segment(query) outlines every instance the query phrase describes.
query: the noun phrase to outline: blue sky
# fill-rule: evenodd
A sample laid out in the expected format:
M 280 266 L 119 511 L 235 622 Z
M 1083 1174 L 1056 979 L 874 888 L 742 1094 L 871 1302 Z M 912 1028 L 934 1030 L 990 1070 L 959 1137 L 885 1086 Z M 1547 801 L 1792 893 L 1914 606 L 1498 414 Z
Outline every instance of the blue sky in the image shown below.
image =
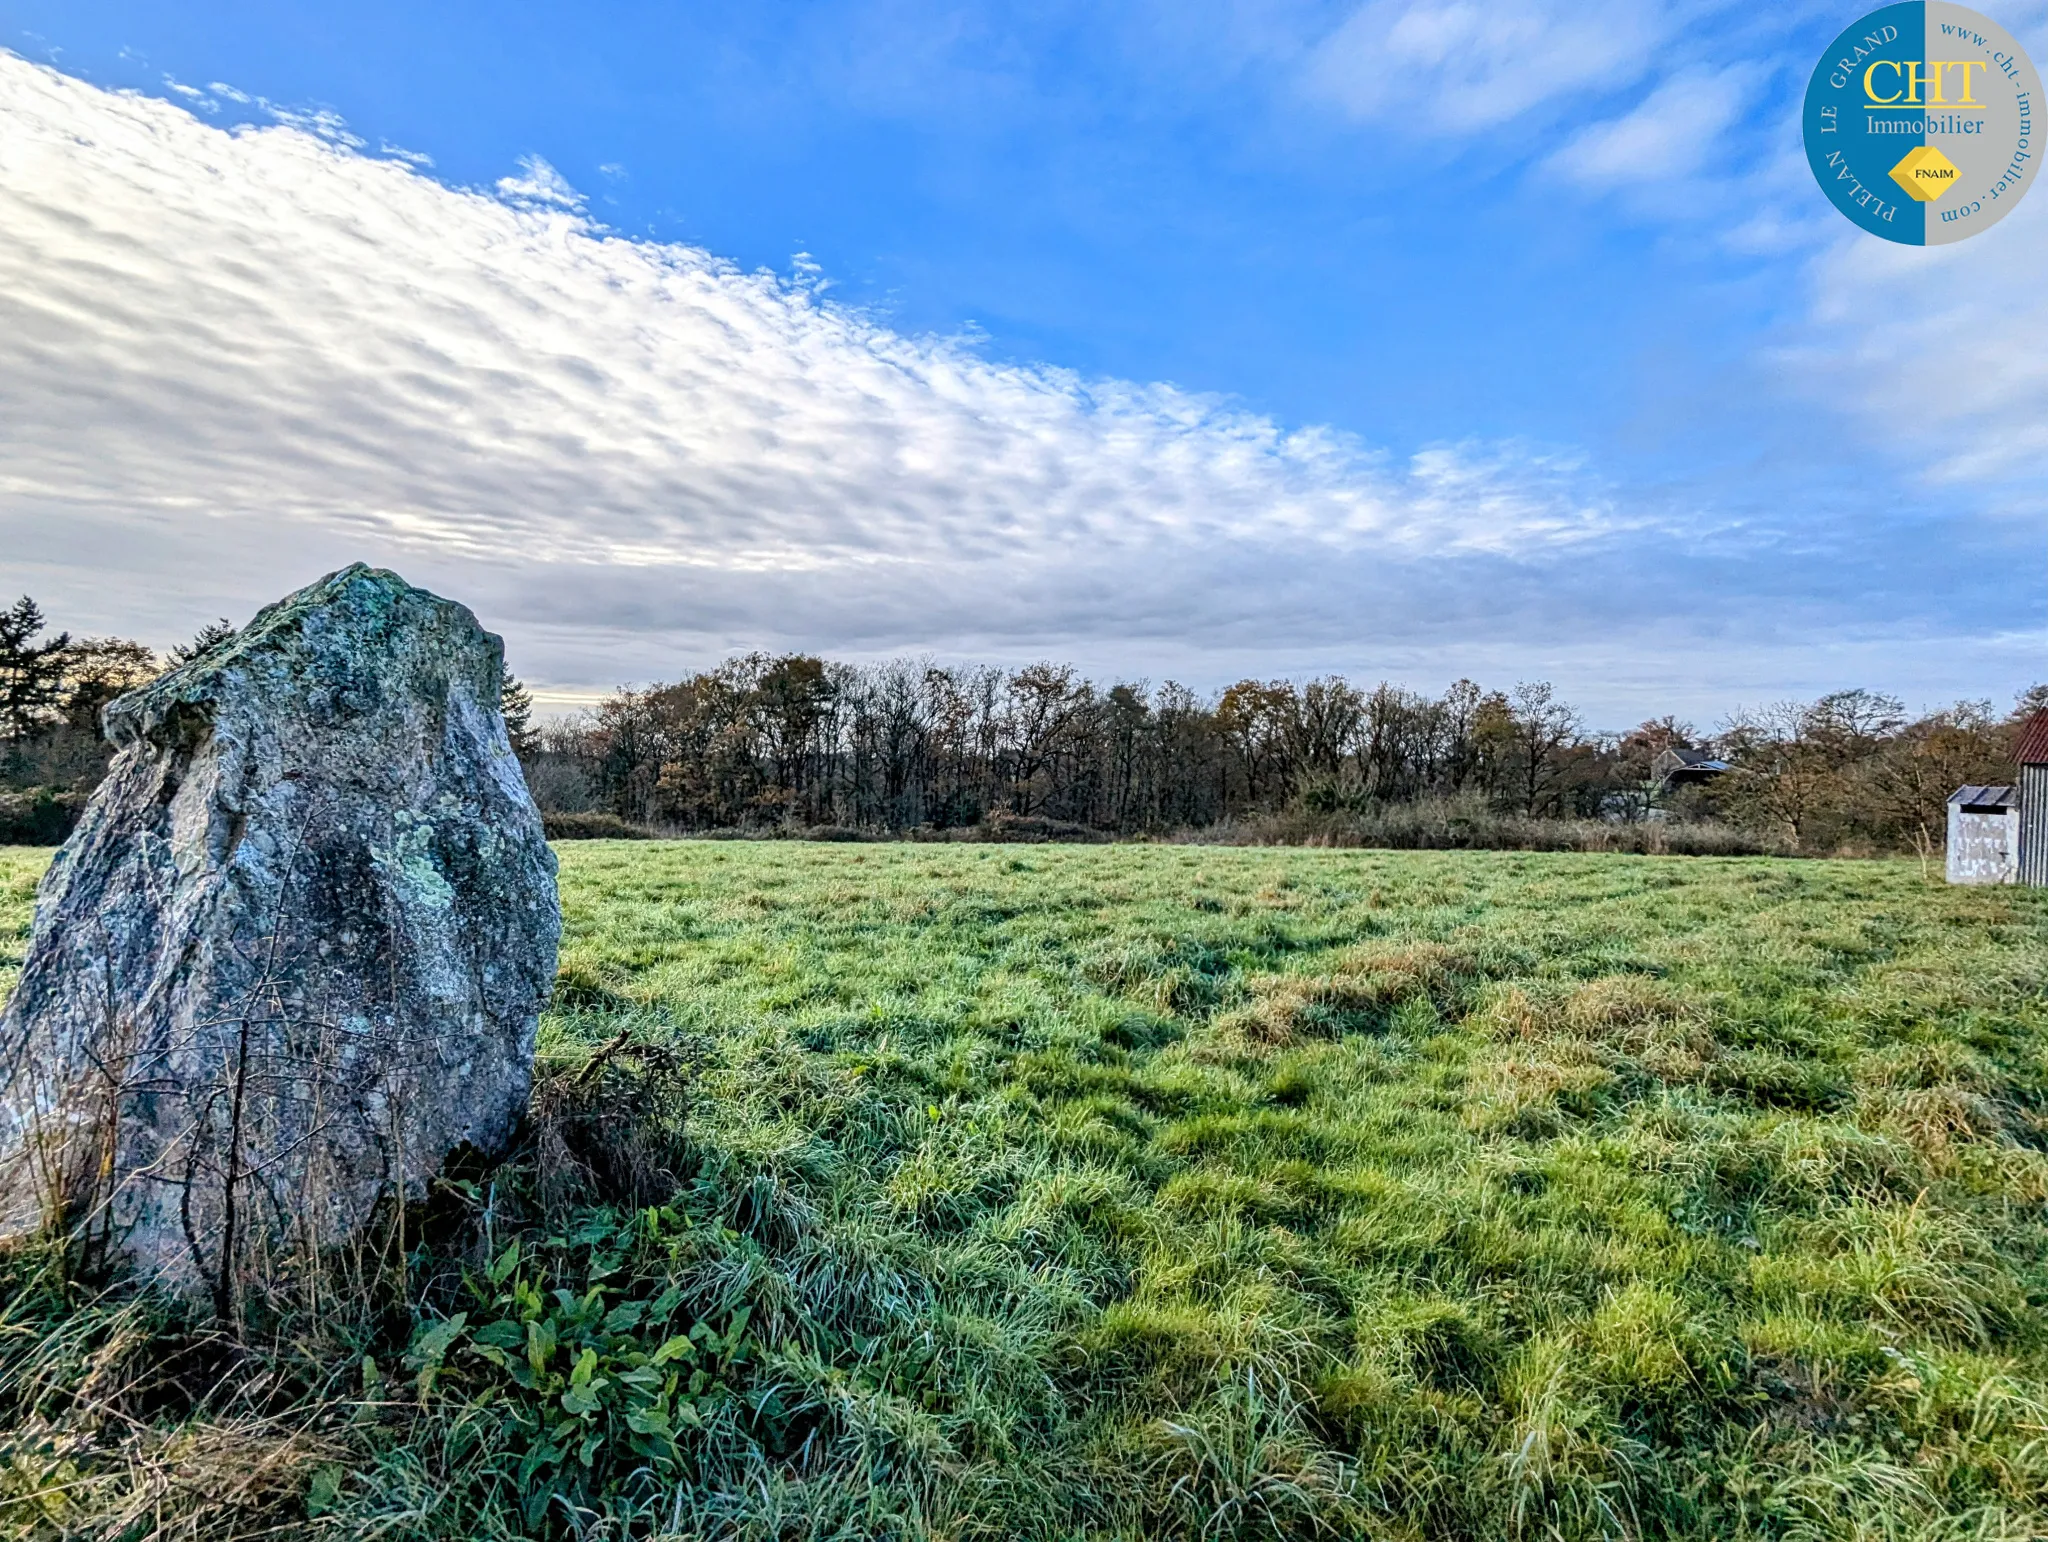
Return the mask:
M 752 646 L 1015 659 L 1049 654 L 1160 680 L 1334 670 L 1426 686 L 1547 676 L 1609 723 L 1866 683 L 1924 701 L 2008 693 L 2042 675 L 2048 310 L 2038 279 L 2046 208 L 1942 253 L 1887 248 L 1832 214 L 1804 170 L 1795 114 L 1813 59 L 1860 6 L 1421 0 L 1203 5 L 179 6 L 1 1 L 0 122 L 50 153 L 0 159 L 0 226 L 21 232 L 0 331 L 0 391 L 24 470 L 0 482 L 1 588 L 29 587 L 71 625 L 171 638 L 363 554 L 471 601 L 559 701 Z M 683 318 L 646 275 L 695 262 L 709 298 Z M 589 350 L 567 395 L 502 382 Z M 2041 4 L 1995 11 L 2041 57 Z

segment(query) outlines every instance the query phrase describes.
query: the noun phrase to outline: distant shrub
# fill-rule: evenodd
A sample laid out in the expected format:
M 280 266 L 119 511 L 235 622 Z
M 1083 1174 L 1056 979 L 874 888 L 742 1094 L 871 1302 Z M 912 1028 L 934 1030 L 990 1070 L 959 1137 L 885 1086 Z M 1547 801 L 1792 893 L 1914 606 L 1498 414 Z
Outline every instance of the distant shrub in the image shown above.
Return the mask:
M 1011 843 L 1106 843 L 1115 840 L 1115 833 L 1082 824 L 1039 816 L 1016 815 L 1004 810 L 996 810 L 982 824 L 946 834 L 958 839 Z
M 937 843 L 1100 844 L 1164 839 L 1175 844 L 1410 850 L 1464 849 L 1718 856 L 1827 854 L 1797 851 L 1778 836 L 1710 821 L 1618 821 L 1532 817 L 1495 810 L 1476 800 L 1426 800 L 1359 811 L 1316 811 L 1303 808 L 1257 815 L 1164 836 L 1135 836 L 1047 817 L 997 811 L 977 825 L 897 831 L 840 825 L 729 827 L 681 832 L 632 823 L 608 812 L 543 813 L 549 839 L 686 839 L 722 841 L 787 840 L 832 843 L 904 841 Z M 1839 856 L 1875 855 L 1858 850 L 1834 852 Z
M 1107 829 L 1035 815 L 1026 816 L 998 810 L 979 823 L 946 827 L 923 826 L 904 832 L 879 832 L 872 838 L 936 843 L 1107 844 L 1132 838 Z
M 547 813 L 543 815 L 545 834 L 551 840 L 608 839 L 657 839 L 659 833 L 647 827 L 630 823 L 610 813 L 583 812 L 579 813 Z
M 999 811 L 980 826 L 983 840 L 998 842 L 1106 843 L 1115 838 L 1113 833 L 1077 823 L 1034 816 L 1015 816 Z
M 808 841 L 845 843 L 881 840 L 888 838 L 880 833 L 838 825 L 821 824 L 812 826 L 802 831 L 800 838 Z
M 37 788 L 22 794 L 0 794 L 0 845 L 48 846 L 61 843 L 75 826 L 87 800 L 84 794 Z
M 1532 817 L 1500 811 L 1471 800 L 1419 800 L 1356 811 L 1317 812 L 1304 808 L 1258 815 L 1176 835 L 1176 842 L 1194 844 L 1426 850 L 1447 849 L 1604 852 L 1662 855 L 1792 855 L 1792 848 L 1774 835 L 1713 822 L 1622 821 Z

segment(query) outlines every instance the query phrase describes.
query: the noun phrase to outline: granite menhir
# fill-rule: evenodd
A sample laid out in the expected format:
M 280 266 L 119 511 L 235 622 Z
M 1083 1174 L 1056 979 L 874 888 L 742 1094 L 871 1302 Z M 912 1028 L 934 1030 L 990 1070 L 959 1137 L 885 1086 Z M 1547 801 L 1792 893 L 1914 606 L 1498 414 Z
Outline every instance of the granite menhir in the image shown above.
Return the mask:
M 0 1020 L 0 1236 L 59 1226 L 160 1282 L 234 1306 L 238 1280 L 361 1238 L 370 1218 L 401 1195 L 417 1198 L 455 1150 L 499 1155 L 517 1130 L 530 1094 L 537 1016 L 554 983 L 560 924 L 554 860 L 501 718 L 502 646 L 464 607 L 356 564 L 264 610 L 234 637 L 107 706 L 103 724 L 118 750 L 110 773 L 41 884 L 25 968 Z

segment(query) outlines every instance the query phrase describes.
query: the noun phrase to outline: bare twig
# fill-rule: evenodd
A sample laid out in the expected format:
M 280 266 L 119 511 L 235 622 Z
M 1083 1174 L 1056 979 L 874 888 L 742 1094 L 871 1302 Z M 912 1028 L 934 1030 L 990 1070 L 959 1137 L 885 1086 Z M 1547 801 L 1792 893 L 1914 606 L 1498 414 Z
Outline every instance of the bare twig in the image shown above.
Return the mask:
M 589 1083 L 610 1059 L 627 1046 L 631 1038 L 631 1029 L 621 1031 L 592 1054 L 572 1079 L 571 1085 L 580 1087 Z

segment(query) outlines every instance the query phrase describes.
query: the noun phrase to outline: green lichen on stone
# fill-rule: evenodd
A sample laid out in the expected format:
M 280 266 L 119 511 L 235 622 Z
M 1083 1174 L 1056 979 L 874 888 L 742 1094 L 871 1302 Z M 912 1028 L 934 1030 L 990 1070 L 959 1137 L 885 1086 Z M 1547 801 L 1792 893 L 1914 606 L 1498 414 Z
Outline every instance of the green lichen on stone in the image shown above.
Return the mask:
M 443 874 L 435 855 L 435 831 L 432 824 L 401 812 L 395 838 L 390 844 L 370 847 L 373 862 L 414 904 L 443 911 L 453 903 L 456 891 Z

